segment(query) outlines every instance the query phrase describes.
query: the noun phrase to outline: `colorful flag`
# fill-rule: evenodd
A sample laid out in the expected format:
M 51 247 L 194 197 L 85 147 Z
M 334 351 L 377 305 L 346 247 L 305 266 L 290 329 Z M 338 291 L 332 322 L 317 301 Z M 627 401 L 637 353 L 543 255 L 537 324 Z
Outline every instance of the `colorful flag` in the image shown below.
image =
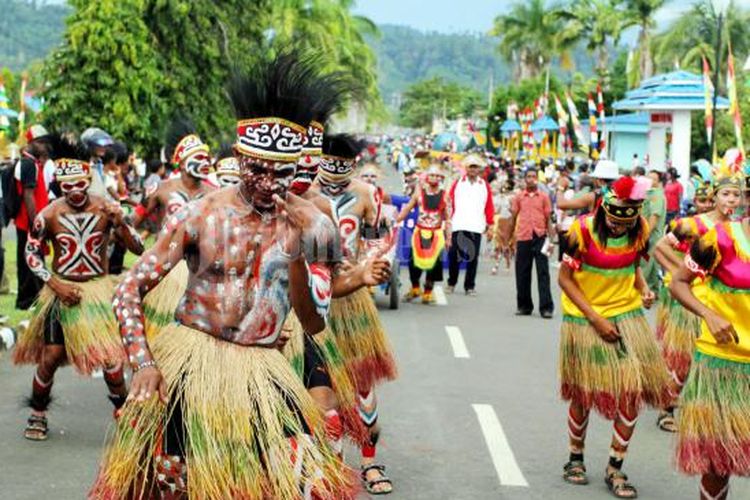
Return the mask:
M 7 96 L 3 81 L 0 79 L 0 110 L 8 110 L 8 104 L 9 100 Z M 0 139 L 4 136 L 6 132 L 9 132 L 10 128 L 10 123 L 8 117 L 4 114 L 0 114 Z
M 19 137 L 25 137 L 24 133 L 25 129 L 25 111 L 26 107 L 25 100 L 26 89 L 28 81 L 28 76 L 24 73 L 22 77 L 21 87 L 20 92 L 20 99 L 18 121 L 18 125 Z
M 728 66 L 727 87 L 730 103 L 729 113 L 733 118 L 737 146 L 741 153 L 743 158 L 745 158 L 745 153 L 742 136 L 742 120 L 740 112 L 739 103 L 737 98 L 736 77 L 734 69 L 734 61 L 731 48 L 731 41 L 729 45 Z
M 587 95 L 589 115 L 590 137 L 590 154 L 592 155 L 596 152 L 598 152 L 598 135 L 597 128 L 596 111 L 596 107 L 593 99 L 590 93 Z
M 605 153 L 607 140 L 606 129 L 605 110 L 604 103 L 603 94 L 600 83 L 597 83 L 597 110 L 599 117 L 599 126 L 601 130 L 599 140 L 599 151 L 603 154 Z
M 583 134 L 583 130 L 580 122 L 578 113 L 570 93 L 566 90 L 565 94 L 568 108 L 570 115 L 574 133 L 578 144 L 581 149 L 585 151 L 588 147 Z
M 559 135 L 563 153 L 572 153 L 572 143 L 568 131 L 568 116 L 557 95 L 554 95 L 555 102 L 555 106 L 558 117 Z
M 708 62 L 704 56 L 702 56 L 703 68 L 704 102 L 705 100 L 705 124 L 708 143 L 710 144 L 712 139 L 713 120 L 713 113 L 712 102 L 714 90 L 712 80 L 711 82 L 710 70 Z

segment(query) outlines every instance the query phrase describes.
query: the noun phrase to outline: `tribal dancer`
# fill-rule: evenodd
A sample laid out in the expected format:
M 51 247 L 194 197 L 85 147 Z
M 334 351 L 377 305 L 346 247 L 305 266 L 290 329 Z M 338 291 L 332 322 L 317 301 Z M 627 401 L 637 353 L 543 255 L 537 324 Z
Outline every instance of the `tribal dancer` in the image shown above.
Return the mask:
M 240 169 L 238 160 L 234 155 L 234 151 L 230 145 L 224 145 L 220 150 L 215 163 L 215 173 L 219 187 L 222 188 L 236 185 L 240 183 Z
M 209 147 L 200 138 L 195 132 L 195 128 L 188 120 L 176 119 L 169 128 L 166 135 L 166 154 L 171 159 L 171 163 L 179 168 L 180 176 L 162 182 L 150 193 L 146 193 L 146 204 L 142 211 L 138 209 L 134 224 L 138 228 L 141 218 L 157 212 L 157 223 L 160 230 L 164 227 L 165 221 L 191 202 L 199 200 L 216 188 L 207 182 L 212 169 Z M 188 277 L 188 268 L 186 262 L 179 262 L 164 280 L 150 293 L 144 304 L 146 316 L 146 328 L 150 337 L 167 324 L 174 321 L 174 315 L 187 285 Z
M 392 492 L 392 483 L 385 474 L 385 466 L 375 463 L 376 447 L 380 431 L 377 419 L 377 403 L 374 388 L 379 381 L 396 379 L 397 372 L 391 348 L 382 326 L 373 299 L 365 288 L 332 302 L 329 325 L 331 337 L 342 355 L 348 372 L 359 394 L 360 403 L 359 413 L 369 432 L 369 440 L 362 448 L 361 476 L 368 492 L 375 494 L 386 494 Z M 362 148 L 361 143 L 346 135 L 324 136 L 319 175 L 312 185 L 312 191 L 320 193 L 330 199 L 334 206 L 334 215 L 341 237 L 344 256 L 351 264 L 370 257 L 366 252 L 361 252 L 361 235 L 373 233 L 380 223 L 380 198 L 374 186 L 353 178 L 356 159 Z M 377 241 L 370 241 L 369 245 L 375 254 L 382 252 Z
M 352 498 L 354 479 L 322 437 L 323 422 L 318 409 L 276 346 L 287 313 L 293 308 L 305 331 L 314 334 L 324 329 L 330 294 L 330 274 L 320 264 L 335 241 L 335 227 L 313 204 L 287 192 L 298 161 L 306 125 L 315 113 L 314 65 L 290 52 L 256 66 L 251 77 L 237 77 L 229 92 L 238 119 L 235 151 L 239 158 L 242 182 L 237 186 L 218 190 L 171 216 L 156 245 L 144 254 L 119 285 L 113 303 L 134 372 L 130 395 L 90 497 L 97 498 L 150 497 L 157 487 L 163 498 L 306 498 L 312 495 L 324 498 Z M 174 321 L 149 342 L 144 334 L 142 298 L 181 260 L 187 260 L 191 276 Z
M 750 350 L 750 222 L 746 219 L 742 222 L 729 222 L 718 224 L 699 239 L 692 247 L 684 262 L 675 272 L 672 279 L 671 290 L 675 298 L 687 308 L 702 319 L 700 335 L 696 342 L 696 349 L 688 378 L 681 394 L 676 455 L 677 466 L 680 471 L 693 475 L 701 475 L 700 498 L 707 500 L 725 500 L 728 496 L 730 475 L 750 476 Z M 705 285 L 698 296 L 691 284 L 699 277 L 705 279 Z M 735 172 L 737 182 L 742 182 L 740 172 Z
M 412 248 L 409 264 L 409 270 L 411 285 L 411 289 L 404 298 L 409 301 L 422 295 L 422 303 L 431 304 L 435 302 L 432 292 L 434 287 L 434 283 L 442 281 L 443 275 L 442 253 L 444 248 L 449 248 L 451 239 L 451 215 L 450 200 L 442 186 L 445 177 L 439 165 L 431 164 L 426 173 L 426 182 L 424 186 L 419 188 L 408 203 L 403 207 L 397 218 L 398 223 L 403 221 L 414 207 L 418 206 L 418 217 L 411 244 Z M 420 280 L 423 270 L 426 274 L 423 294 L 420 287 Z
M 649 233 L 647 223 L 639 213 L 649 184 L 647 180 L 623 177 L 614 184 L 594 213 L 577 219 L 569 229 L 570 253 L 565 254 L 559 276 L 564 314 L 560 345 L 560 373 L 562 398 L 570 402 L 568 418 L 570 457 L 564 468 L 563 478 L 569 483 L 581 485 L 589 483 L 584 462 L 584 445 L 591 408 L 614 422 L 609 463 L 604 477 L 609 489 L 617 498 L 635 498 L 638 493 L 621 470 L 643 401 L 661 409 L 669 402 L 667 371 L 650 328 L 644 316 L 643 307 L 650 307 L 656 298 L 645 282 L 638 264 L 647 251 Z
M 662 346 L 662 353 L 670 373 L 673 398 L 672 404 L 660 412 L 657 422 L 659 429 L 669 432 L 677 432 L 674 416 L 674 406 L 688 375 L 694 351 L 694 344 L 700 333 L 700 319 L 683 306 L 670 295 L 668 288 L 672 275 L 681 265 L 692 244 L 717 224 L 730 221 L 740 204 L 742 196 L 740 178 L 720 172 L 715 175 L 713 190 L 705 186 L 696 190 L 695 198 L 698 209 L 704 211 L 695 216 L 674 221 L 670 224 L 671 230 L 657 244 L 654 255 L 665 270 L 664 282 L 666 286 L 662 289 L 657 317 L 657 336 Z M 702 296 L 702 291 L 705 285 L 701 279 L 696 279 L 693 284 L 694 292 L 697 296 Z
M 127 249 L 139 255 L 143 252 L 143 245 L 133 227 L 127 224 L 120 207 L 88 192 L 91 182 L 91 173 L 84 148 L 66 138 L 55 142 L 54 150 L 56 168 L 55 176 L 63 195 L 40 212 L 35 219 L 25 250 L 26 260 L 30 268 L 45 284 L 37 303 L 34 316 L 15 349 L 14 363 L 37 363 L 30 401 L 32 411 L 24 434 L 27 439 L 39 441 L 47 439 L 48 425 L 46 416 L 55 372 L 67 359 L 82 374 L 89 375 L 94 369 L 103 368 L 110 399 L 117 410 L 124 404 L 126 393 L 122 364 L 126 357 L 119 338 L 115 319 L 108 305 L 114 284 L 106 275 L 108 267 L 107 246 L 112 236 L 122 242 Z M 45 267 L 44 252 L 47 242 L 51 242 L 54 253 L 51 272 Z

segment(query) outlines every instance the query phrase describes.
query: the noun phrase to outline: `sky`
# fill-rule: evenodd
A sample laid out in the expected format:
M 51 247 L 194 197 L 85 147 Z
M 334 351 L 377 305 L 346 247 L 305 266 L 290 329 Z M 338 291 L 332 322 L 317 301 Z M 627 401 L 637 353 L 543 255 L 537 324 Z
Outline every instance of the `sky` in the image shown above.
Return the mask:
M 496 15 L 509 11 L 511 5 L 520 0 L 358 0 L 354 12 L 368 17 L 380 24 L 385 23 L 407 25 L 421 30 L 447 32 L 488 32 Z M 694 2 L 689 0 L 672 0 L 660 13 L 658 21 L 660 25 L 667 23 Z M 735 0 L 737 4 L 750 8 L 750 0 Z

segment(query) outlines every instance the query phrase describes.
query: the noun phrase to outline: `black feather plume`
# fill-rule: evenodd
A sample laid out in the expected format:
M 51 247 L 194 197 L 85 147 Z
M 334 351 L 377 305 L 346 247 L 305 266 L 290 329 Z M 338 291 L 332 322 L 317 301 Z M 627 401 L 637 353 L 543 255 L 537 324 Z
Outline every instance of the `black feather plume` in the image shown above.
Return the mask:
M 226 158 L 234 157 L 234 150 L 232 144 L 226 143 L 222 143 L 219 148 L 216 157 L 217 162 Z
M 365 147 L 365 142 L 360 140 L 353 136 L 348 134 L 326 134 L 323 138 L 323 144 L 322 149 L 324 155 L 335 156 L 348 159 L 354 159 L 360 154 Z
M 165 156 L 170 163 L 175 150 L 175 149 L 181 140 L 188 135 L 197 133 L 196 127 L 190 119 L 183 115 L 179 115 L 173 118 L 165 134 Z
M 76 135 L 70 132 L 57 132 L 49 134 L 48 139 L 50 147 L 50 157 L 54 160 L 65 158 L 86 161 L 89 159 L 89 155 L 88 150 L 84 144 L 77 139 Z

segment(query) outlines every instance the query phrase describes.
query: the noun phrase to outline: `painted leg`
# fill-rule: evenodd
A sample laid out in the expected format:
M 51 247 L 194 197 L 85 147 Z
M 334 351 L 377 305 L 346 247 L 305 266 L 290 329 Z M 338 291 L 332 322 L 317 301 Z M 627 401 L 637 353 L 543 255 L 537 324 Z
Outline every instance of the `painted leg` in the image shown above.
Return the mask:
M 563 471 L 563 479 L 571 484 L 582 485 L 588 484 L 588 479 L 584 462 L 584 454 L 586 433 L 589 420 L 590 411 L 577 403 L 571 401 L 568 414 L 569 454 L 569 461 L 565 465 Z
M 114 413 L 115 418 L 119 417 L 120 410 L 126 401 L 127 393 L 127 389 L 125 381 L 122 362 L 115 365 L 104 369 L 103 373 L 105 382 L 109 391 L 108 397 L 115 408 Z
M 628 477 L 621 471 L 624 459 L 627 453 L 628 447 L 633 434 L 638 417 L 637 409 L 630 405 L 622 405 L 618 410 L 618 414 L 613 427 L 613 436 L 611 444 L 609 464 L 606 470 L 606 481 L 609 488 L 618 498 L 635 498 L 637 495 L 637 490 L 628 481 Z
M 323 386 L 309 388 L 308 392 L 324 414 L 325 422 L 325 430 L 327 439 L 331 447 L 339 457 L 343 459 L 343 439 L 344 431 L 343 424 L 338 409 L 338 402 L 335 393 L 331 387 Z
M 32 394 L 28 401 L 32 410 L 23 435 L 29 440 L 38 441 L 47 440 L 48 425 L 46 413 L 51 400 L 51 392 L 56 370 L 64 361 L 66 357 L 64 346 L 60 345 L 47 345 L 44 349 L 42 360 L 37 367 L 32 384 Z
M 376 463 L 377 443 L 379 439 L 380 431 L 378 423 L 378 417 L 377 400 L 374 389 L 359 393 L 359 409 L 360 417 L 365 425 L 368 429 L 370 438 L 368 443 L 362 447 L 361 451 L 362 455 L 361 463 L 362 475 L 363 480 L 368 493 L 379 494 L 383 494 L 390 493 L 393 488 L 392 483 L 385 474 L 385 466 Z
M 156 459 L 156 483 L 162 500 L 176 500 L 187 499 L 187 467 L 182 457 L 175 455 L 160 454 Z
M 720 476 L 713 474 L 706 474 L 701 477 L 700 488 L 700 500 L 724 500 L 728 498 L 729 488 L 729 476 Z

